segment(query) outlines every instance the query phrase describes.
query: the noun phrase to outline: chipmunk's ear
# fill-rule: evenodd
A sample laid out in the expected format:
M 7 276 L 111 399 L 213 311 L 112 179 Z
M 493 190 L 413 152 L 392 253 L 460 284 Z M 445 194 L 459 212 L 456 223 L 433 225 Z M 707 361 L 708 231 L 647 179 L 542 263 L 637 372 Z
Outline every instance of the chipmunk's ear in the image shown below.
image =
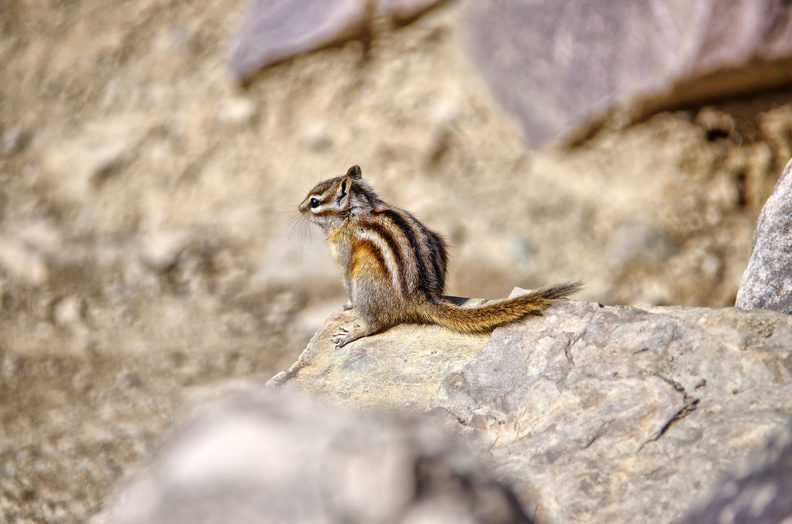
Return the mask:
M 346 176 L 353 180 L 358 180 L 362 179 L 362 173 L 361 169 L 358 165 L 354 165 L 347 170 Z
M 336 192 L 336 201 L 340 203 L 348 194 L 349 185 L 352 184 L 346 179 L 348 178 L 343 178 Z

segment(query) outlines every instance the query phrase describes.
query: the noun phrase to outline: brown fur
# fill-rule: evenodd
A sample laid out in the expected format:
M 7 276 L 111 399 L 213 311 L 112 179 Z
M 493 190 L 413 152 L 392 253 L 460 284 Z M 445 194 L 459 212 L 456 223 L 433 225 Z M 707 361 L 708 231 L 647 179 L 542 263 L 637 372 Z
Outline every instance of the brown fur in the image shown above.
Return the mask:
M 337 264 L 343 275 L 350 302 L 360 317 L 361 322 L 342 327 L 333 337 L 339 347 L 359 338 L 379 332 L 401 323 L 417 323 L 436 324 L 464 333 L 486 333 L 498 326 L 510 323 L 531 315 L 538 315 L 554 301 L 567 297 L 580 289 L 581 283 L 563 284 L 511 299 L 503 300 L 475 308 L 460 308 L 446 301 L 443 297 L 448 260 L 445 242 L 441 236 L 429 230 L 410 213 L 383 202 L 363 178 L 359 166 L 352 166 L 344 176 L 324 181 L 314 187 L 298 208 L 301 213 L 324 230 Z

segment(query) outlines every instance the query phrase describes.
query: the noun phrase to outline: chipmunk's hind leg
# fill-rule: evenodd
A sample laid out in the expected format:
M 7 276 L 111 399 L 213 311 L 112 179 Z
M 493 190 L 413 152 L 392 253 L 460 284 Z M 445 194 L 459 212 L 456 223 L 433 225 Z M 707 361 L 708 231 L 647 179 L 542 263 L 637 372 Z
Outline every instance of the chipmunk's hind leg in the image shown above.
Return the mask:
M 331 337 L 331 339 L 338 349 L 349 343 L 359 339 L 365 337 L 379 333 L 397 324 L 389 321 L 387 316 L 366 319 L 361 317 L 356 319 L 352 322 L 341 325 Z
M 402 304 L 394 304 L 394 295 L 387 284 L 383 285 L 385 281 L 372 279 L 359 286 L 360 281 L 353 283 L 353 309 L 358 317 L 353 322 L 340 326 L 336 332 L 331 336 L 338 349 L 355 340 L 381 332 L 403 321 L 398 315 L 394 316 L 394 312 L 402 311 Z

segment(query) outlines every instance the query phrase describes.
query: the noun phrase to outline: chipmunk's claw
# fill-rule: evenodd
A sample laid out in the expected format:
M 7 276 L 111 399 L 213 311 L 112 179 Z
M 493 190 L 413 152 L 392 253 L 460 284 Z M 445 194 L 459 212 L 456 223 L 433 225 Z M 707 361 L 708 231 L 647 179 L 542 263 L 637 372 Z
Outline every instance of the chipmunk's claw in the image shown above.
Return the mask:
M 331 335 L 331 340 L 335 345 L 337 349 L 342 347 L 351 342 L 366 335 L 359 324 L 354 323 L 345 325 L 339 326 L 337 331 Z

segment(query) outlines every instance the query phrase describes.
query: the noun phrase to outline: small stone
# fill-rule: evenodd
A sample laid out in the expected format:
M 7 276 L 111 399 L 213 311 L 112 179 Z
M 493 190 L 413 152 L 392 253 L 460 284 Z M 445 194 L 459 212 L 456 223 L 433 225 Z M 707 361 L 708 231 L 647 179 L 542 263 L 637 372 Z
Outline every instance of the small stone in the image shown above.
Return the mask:
M 84 314 L 84 303 L 78 297 L 72 296 L 67 296 L 57 301 L 54 306 L 53 311 L 53 320 L 56 324 L 61 326 L 74 325 L 81 322 Z
M 459 118 L 459 108 L 456 104 L 443 100 L 439 100 L 430 105 L 429 116 L 433 122 L 440 125 L 447 125 L 451 124 Z
M 300 133 L 303 143 L 311 149 L 317 151 L 328 148 L 332 143 L 330 135 L 327 128 L 327 124 L 325 121 L 317 120 L 311 120 L 304 124 Z
M 3 156 L 11 156 L 23 150 L 28 143 L 28 139 L 24 132 L 20 130 L 14 130 L 4 134 L 2 138 L 2 144 L 0 147 L 0 154 Z
M 63 236 L 61 231 L 52 222 L 45 220 L 36 220 L 28 222 L 15 223 L 13 229 L 19 238 L 23 240 L 26 245 L 39 252 L 49 255 L 57 255 L 63 248 Z
M 48 268 L 43 256 L 15 237 L 5 234 L 0 234 L 0 268 L 6 271 L 11 277 L 31 286 L 42 286 L 48 281 Z
M 238 97 L 227 100 L 219 117 L 226 122 L 236 124 L 246 124 L 252 122 L 256 112 L 256 105 L 251 99 Z
M 619 224 L 613 231 L 606 245 L 604 254 L 607 265 L 611 268 L 621 268 L 633 262 L 641 260 L 651 262 L 660 263 L 676 252 L 677 246 L 665 231 L 653 224 L 647 222 L 640 221 Z
M 152 231 L 143 235 L 141 239 L 140 253 L 140 257 L 143 262 L 150 267 L 158 271 L 162 271 L 171 267 L 177 263 L 182 252 L 189 239 L 187 235 L 181 232 L 173 231 Z
M 714 278 L 721 270 L 723 264 L 720 258 L 714 254 L 709 253 L 702 257 L 701 264 L 701 270 L 704 275 L 709 278 Z
M 736 129 L 736 123 L 733 116 L 718 110 L 712 107 L 705 107 L 699 111 L 695 119 L 695 123 L 702 127 L 706 132 L 709 140 L 715 140 L 719 138 L 727 138 L 733 136 Z
M 505 245 L 515 258 L 515 259 L 524 264 L 530 262 L 536 256 L 536 248 L 521 235 L 512 232 L 506 235 L 504 239 Z

